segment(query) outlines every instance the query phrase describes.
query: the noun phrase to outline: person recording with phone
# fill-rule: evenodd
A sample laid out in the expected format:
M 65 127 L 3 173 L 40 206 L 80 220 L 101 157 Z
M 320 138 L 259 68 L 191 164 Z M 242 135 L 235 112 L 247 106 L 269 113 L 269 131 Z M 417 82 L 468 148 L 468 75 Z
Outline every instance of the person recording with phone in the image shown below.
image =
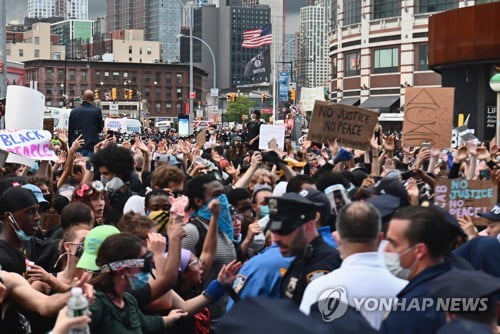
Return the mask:
M 71 111 L 68 124 L 68 133 L 69 145 L 71 146 L 72 142 L 82 133 L 85 144 L 80 148 L 79 152 L 84 156 L 92 156 L 94 152 L 94 147 L 99 141 L 99 134 L 103 131 L 104 123 L 102 116 L 101 109 L 93 105 L 94 101 L 94 92 L 90 90 L 86 90 L 83 94 L 83 101 L 81 105 Z

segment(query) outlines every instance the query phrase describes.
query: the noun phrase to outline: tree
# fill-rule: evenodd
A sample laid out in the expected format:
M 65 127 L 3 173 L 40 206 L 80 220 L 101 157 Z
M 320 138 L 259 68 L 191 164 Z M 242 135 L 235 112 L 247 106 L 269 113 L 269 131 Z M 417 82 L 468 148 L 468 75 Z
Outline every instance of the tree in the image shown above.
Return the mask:
M 255 101 L 243 96 L 238 96 L 234 102 L 230 102 L 226 112 L 224 118 L 226 122 L 236 122 L 241 123 L 243 115 L 248 115 L 251 108 L 255 106 Z

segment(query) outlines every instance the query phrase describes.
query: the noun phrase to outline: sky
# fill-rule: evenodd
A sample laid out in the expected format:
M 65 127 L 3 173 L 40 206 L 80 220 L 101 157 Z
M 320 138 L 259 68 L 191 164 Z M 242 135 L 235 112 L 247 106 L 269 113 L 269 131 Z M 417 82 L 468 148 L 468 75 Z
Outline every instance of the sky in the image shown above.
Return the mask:
M 300 7 L 304 6 L 307 0 L 285 0 L 287 13 L 286 30 L 287 33 L 293 33 L 298 30 L 299 12 Z M 23 21 L 27 10 L 27 0 L 6 0 L 7 23 L 11 20 L 16 20 Z M 97 17 L 105 16 L 106 10 L 106 0 L 89 0 L 89 15 L 91 19 L 95 19 Z

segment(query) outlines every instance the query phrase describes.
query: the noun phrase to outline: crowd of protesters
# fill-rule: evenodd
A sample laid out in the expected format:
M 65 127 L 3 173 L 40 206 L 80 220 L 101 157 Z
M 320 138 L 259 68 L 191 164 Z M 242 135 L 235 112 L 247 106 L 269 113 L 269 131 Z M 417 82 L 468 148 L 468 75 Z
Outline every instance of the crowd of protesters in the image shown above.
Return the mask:
M 498 320 L 496 303 L 500 289 L 500 205 L 483 214 L 487 226 L 475 226 L 470 216 L 457 219 L 433 203 L 435 182 L 440 178 L 475 180 L 490 179 L 493 188 L 500 183 L 499 150 L 494 140 L 478 144 L 470 142 L 459 148 L 403 147 L 401 133 L 385 131 L 378 125 L 366 152 L 340 146 L 336 140 L 317 144 L 299 137 L 307 124 L 304 113 L 287 117 L 287 136 L 283 148 L 259 149 L 260 113 L 253 112 L 250 121 L 228 130 L 212 124 L 201 141 L 199 133 L 180 139 L 174 129 L 162 134 L 155 131 L 122 138 L 104 128 L 95 145 L 86 143 L 95 139 L 71 124 L 71 133 L 56 131 L 52 145 L 59 158 L 56 162 L 40 161 L 33 167 L 7 163 L 0 172 L 0 217 L 2 224 L 0 239 L 0 333 L 68 333 L 70 328 L 88 324 L 92 333 L 230 333 L 263 332 L 410 333 L 497 333 Z M 487 298 L 487 308 L 480 311 L 420 310 L 397 310 L 390 313 L 358 307 L 354 302 L 355 297 L 397 298 L 407 300 L 444 297 Z M 324 291 L 341 287 L 347 293 L 344 320 L 325 321 L 330 306 L 323 304 Z M 80 286 L 90 303 L 90 315 L 69 319 L 65 308 L 71 287 Z

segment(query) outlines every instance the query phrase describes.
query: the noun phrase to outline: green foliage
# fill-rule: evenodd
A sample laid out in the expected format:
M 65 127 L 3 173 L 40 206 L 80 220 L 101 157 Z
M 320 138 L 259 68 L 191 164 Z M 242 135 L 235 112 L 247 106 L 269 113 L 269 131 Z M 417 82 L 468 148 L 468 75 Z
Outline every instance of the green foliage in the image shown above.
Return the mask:
M 250 110 L 254 107 L 256 103 L 252 100 L 247 97 L 243 96 L 238 96 L 234 102 L 230 102 L 228 106 L 227 110 L 224 116 L 224 121 L 229 122 L 236 122 L 241 123 L 243 115 L 250 115 Z

